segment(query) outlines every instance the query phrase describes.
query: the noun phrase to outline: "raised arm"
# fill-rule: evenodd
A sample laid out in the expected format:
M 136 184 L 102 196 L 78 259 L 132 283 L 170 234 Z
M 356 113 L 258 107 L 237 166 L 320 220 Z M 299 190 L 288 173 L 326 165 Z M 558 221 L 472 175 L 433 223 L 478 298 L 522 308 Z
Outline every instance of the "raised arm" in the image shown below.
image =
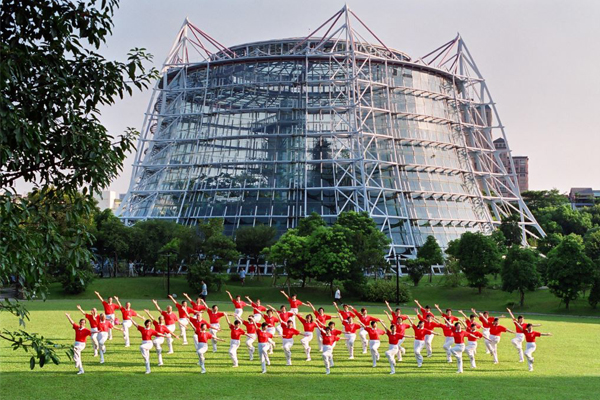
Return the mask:
M 94 292 L 101 302 L 104 302 L 104 300 L 101 295 L 100 295 L 98 291 L 96 291 Z
M 77 305 L 76 307 L 85 317 L 86 312 L 82 309 L 80 305 Z
M 228 325 L 232 325 L 228 315 L 226 312 L 224 315 L 228 324 Z
M 465 319 L 469 319 L 469 318 L 462 310 L 458 310 L 458 311 Z
M 233 301 L 233 298 L 231 294 L 227 289 L 226 292 L 228 295 L 231 301 Z
M 387 308 L 391 314 L 392 312 L 393 314 L 393 311 L 388 301 L 386 300 L 385 299 L 385 303 L 387 307 Z
M 72 325 L 74 325 L 75 324 L 69 313 L 65 313 L 65 314 L 67 318 L 71 324 Z
M 419 301 L 416 299 L 414 301 L 417 305 L 419 308 L 423 308 Z
M 172 301 L 176 306 L 178 303 L 173 297 L 172 295 L 168 295 L 168 296 Z
M 156 300 L 154 298 L 152 301 L 154 304 L 157 310 L 162 313 L 162 309 L 159 306 Z
M 137 328 L 139 327 L 139 324 L 132 319 L 131 320 L 132 324 Z
M 444 313 L 440 308 L 438 304 L 434 304 L 434 305 L 440 314 L 444 314 Z
M 384 312 L 388 318 L 391 323 L 393 320 L 393 319 L 389 313 L 385 310 L 384 311 Z
M 310 301 L 305 304 L 307 305 L 314 311 L 312 312 L 316 312 L 316 310 L 312 303 Z
M 287 293 L 284 292 L 286 291 L 281 290 L 280 293 L 282 293 L 286 298 L 287 299 L 289 300 L 289 295 L 288 297 Z
M 251 304 L 255 304 L 254 303 L 250 297 L 249 296 L 245 296 L 245 297 Z
M 509 314 L 513 321 L 517 321 L 515 317 L 510 309 L 511 308 L 507 308 L 507 310 Z
M 117 303 L 120 308 L 122 308 L 122 304 L 120 302 L 119 298 L 117 296 L 113 296 L 113 297 Z
M 333 302 L 333 304 L 335 308 L 339 315 L 340 311 L 340 310 L 336 302 Z

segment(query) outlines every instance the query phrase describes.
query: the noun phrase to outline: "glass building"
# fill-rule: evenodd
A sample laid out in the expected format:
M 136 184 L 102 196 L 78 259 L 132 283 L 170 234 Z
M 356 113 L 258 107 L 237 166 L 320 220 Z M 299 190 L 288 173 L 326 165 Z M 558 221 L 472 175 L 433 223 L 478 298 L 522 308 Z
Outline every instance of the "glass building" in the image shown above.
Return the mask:
M 509 146 L 498 151 L 492 141 L 506 137 L 488 89 L 460 36 L 418 60 L 388 47 L 346 6 L 307 37 L 265 41 L 226 47 L 186 20 L 165 63 L 148 110 L 138 147 L 130 189 L 118 213 L 126 223 L 156 217 L 190 225 L 209 218 L 224 218 L 226 233 L 231 234 L 240 227 L 264 223 L 277 227 L 280 234 L 297 225 L 299 219 L 315 211 L 331 223 L 342 211 L 367 211 L 391 240 L 390 257 L 412 257 L 428 235 L 434 235 L 442 247 L 468 230 L 490 233 L 506 214 L 520 214 L 523 239 L 544 234 L 520 197 L 515 175 L 508 174 L 500 158 L 510 156 Z M 193 62 L 191 53 L 204 56 Z

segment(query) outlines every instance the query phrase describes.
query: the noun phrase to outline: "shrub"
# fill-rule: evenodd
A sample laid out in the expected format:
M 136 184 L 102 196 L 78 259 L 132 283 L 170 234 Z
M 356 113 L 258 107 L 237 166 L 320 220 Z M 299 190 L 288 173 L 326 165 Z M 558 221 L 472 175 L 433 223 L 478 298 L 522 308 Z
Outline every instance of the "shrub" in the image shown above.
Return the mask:
M 589 296 L 588 301 L 592 308 L 596 309 L 598 304 L 600 301 L 600 274 L 597 274 L 594 281 L 592 288 L 591 288 Z
M 382 302 L 386 300 L 391 301 L 396 299 L 397 288 L 395 280 L 378 280 L 368 282 L 366 296 L 362 299 L 371 302 Z M 405 285 L 401 284 L 399 287 L 399 300 L 402 304 L 411 300 L 411 294 L 409 288 Z
M 413 283 L 416 288 L 424 275 L 426 271 L 427 267 L 424 263 L 424 260 L 420 259 L 416 259 L 414 260 L 407 260 L 406 265 L 409 276 Z
M 75 274 L 70 273 L 66 271 L 62 272 L 57 278 L 57 279 L 61 284 L 65 293 L 68 294 L 76 294 L 83 293 L 86 289 L 91 281 L 95 278 L 92 265 L 88 264 L 77 270 Z
M 342 285 L 343 286 L 342 295 L 343 298 L 348 298 L 359 299 L 364 300 L 367 295 L 368 291 L 368 285 L 364 282 L 357 282 L 353 280 L 345 280 Z
M 220 291 L 223 284 L 227 278 L 227 274 L 216 274 L 211 271 L 211 265 L 209 261 L 203 260 L 194 263 L 190 265 L 187 275 L 188 284 L 199 294 L 202 286 L 201 281 L 205 282 L 209 291 Z

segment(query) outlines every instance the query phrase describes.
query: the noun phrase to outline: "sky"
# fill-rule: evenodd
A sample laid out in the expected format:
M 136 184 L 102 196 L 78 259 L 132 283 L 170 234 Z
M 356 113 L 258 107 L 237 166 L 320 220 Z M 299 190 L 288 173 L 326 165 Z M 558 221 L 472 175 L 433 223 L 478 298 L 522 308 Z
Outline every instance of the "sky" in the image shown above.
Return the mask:
M 460 33 L 485 79 L 497 106 L 513 155 L 529 155 L 530 190 L 557 188 L 564 193 L 572 187 L 587 187 L 600 188 L 600 130 L 597 116 L 600 112 L 600 0 L 389 0 L 354 0 L 346 3 L 386 45 L 402 51 L 416 59 L 450 40 Z M 144 47 L 154 55 L 154 64 L 159 70 L 185 18 L 226 46 L 270 39 L 305 36 L 344 6 L 344 2 L 335 0 L 198 0 L 190 1 L 168 0 L 124 0 L 115 14 L 113 35 L 100 52 L 109 59 L 125 60 L 128 50 L 135 47 Z M 101 122 L 116 136 L 130 126 L 140 130 L 152 90 L 147 90 L 101 110 Z M 134 154 L 126 159 L 123 173 L 109 188 L 121 194 L 128 190 Z

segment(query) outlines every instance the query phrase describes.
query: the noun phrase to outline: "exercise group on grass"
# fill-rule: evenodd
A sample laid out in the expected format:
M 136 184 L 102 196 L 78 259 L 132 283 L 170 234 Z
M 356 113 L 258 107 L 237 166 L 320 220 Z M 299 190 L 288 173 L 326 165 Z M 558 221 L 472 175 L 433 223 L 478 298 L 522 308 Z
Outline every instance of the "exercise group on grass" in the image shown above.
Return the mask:
M 536 349 L 536 337 L 552 335 L 533 331 L 534 324 L 526 323 L 522 316 L 515 317 L 507 308 L 515 327 L 514 331 L 499 324 L 499 318 L 472 308 L 469 316 L 459 309 L 462 319 L 454 315 L 451 309 L 441 310 L 437 303 L 435 306 L 440 315 L 436 317 L 428 305 L 424 307 L 416 300 L 416 319 L 402 313 L 400 308 L 392 309 L 387 301 L 385 313 L 389 321 L 389 325 L 380 319 L 370 316 L 366 307 L 359 311 L 350 305 L 344 304 L 341 309 L 334 303 L 343 330 L 336 329 L 334 316 L 326 314 L 323 308 L 315 309 L 311 302 L 301 302 L 295 295 L 289 296 L 282 290 L 289 303 L 290 310 L 283 304 L 278 311 L 270 305 L 263 306 L 258 298 L 255 302 L 246 295 L 247 303 L 238 296 L 234 297 L 227 291 L 235 309 L 233 314 L 220 313 L 217 305 L 209 307 L 201 296 L 195 302 L 184 292 L 185 300 L 179 302 L 169 295 L 177 310 L 177 315 L 170 304 L 163 310 L 155 299 L 153 303 L 160 314 L 156 319 L 148 309 L 144 310 L 146 316 L 138 314 L 128 301 L 124 307 L 116 295 L 105 300 L 96 292 L 104 308 L 104 313 L 98 313 L 94 307 L 88 314 L 78 305 L 77 307 L 85 317 L 76 324 L 68 313 L 66 315 L 75 331 L 74 359 L 79 375 L 84 373 L 81 355 L 90 336 L 95 357 L 100 356 L 100 363 L 105 363 L 106 341 L 112 339 L 112 329 L 122 330 L 125 347 L 130 347 L 130 327 L 135 326 L 142 338 L 140 349 L 146 368 L 146 374 L 150 373 L 150 350 L 155 347 L 159 366 L 163 365 L 162 346 L 166 338 L 169 354 L 173 354 L 173 338 L 182 339 L 182 344 L 187 345 L 187 329 L 192 329 L 195 350 L 202 373 L 206 373 L 205 358 L 210 342 L 213 352 L 217 352 L 217 342 L 222 341 L 220 320 L 225 317 L 230 334 L 229 354 L 233 367 L 238 367 L 238 348 L 244 340 L 250 361 L 254 360 L 256 340 L 262 373 L 266 373 L 276 345 L 274 338 L 281 337 L 281 344 L 287 365 L 292 365 L 292 349 L 295 337 L 299 336 L 307 361 L 311 361 L 311 345 L 315 336 L 325 367 L 325 373 L 329 375 L 334 363 L 334 349 L 339 340 L 344 340 L 350 360 L 354 359 L 354 346 L 357 335 L 362 345 L 362 354 L 371 353 L 373 368 L 379 360 L 380 337 L 387 336 L 389 347 L 385 353 L 390 365 L 390 374 L 394 374 L 396 363 L 401 361 L 406 349 L 402 345 L 406 338 L 414 338 L 414 353 L 418 368 L 423 365 L 424 358 L 421 353 L 424 347 L 428 358 L 433 355 L 433 338 L 441 334 L 434 329 L 440 329 L 445 339 L 443 346 L 448 364 L 456 360 L 458 373 L 463 373 L 463 352 L 467 353 L 472 368 L 476 368 L 476 358 L 478 339 L 483 339 L 488 354 L 498 363 L 498 346 L 503 332 L 515 334 L 511 342 L 518 352 L 519 362 L 527 360 L 529 371 L 533 371 L 533 353 Z M 313 311 L 303 317 L 299 312 L 299 307 L 308 307 Z M 244 320 L 243 313 L 247 306 L 253 311 Z M 114 316 L 118 309 L 122 315 L 122 322 Z M 297 319 L 302 326 L 302 331 L 297 329 Z M 178 323 L 180 335 L 174 334 Z M 138 324 L 133 318 L 138 318 L 144 323 Z M 90 322 L 90 329 L 86 329 L 86 320 Z M 413 335 L 404 334 L 412 329 Z M 208 321 L 204 319 L 204 311 L 208 317 Z

